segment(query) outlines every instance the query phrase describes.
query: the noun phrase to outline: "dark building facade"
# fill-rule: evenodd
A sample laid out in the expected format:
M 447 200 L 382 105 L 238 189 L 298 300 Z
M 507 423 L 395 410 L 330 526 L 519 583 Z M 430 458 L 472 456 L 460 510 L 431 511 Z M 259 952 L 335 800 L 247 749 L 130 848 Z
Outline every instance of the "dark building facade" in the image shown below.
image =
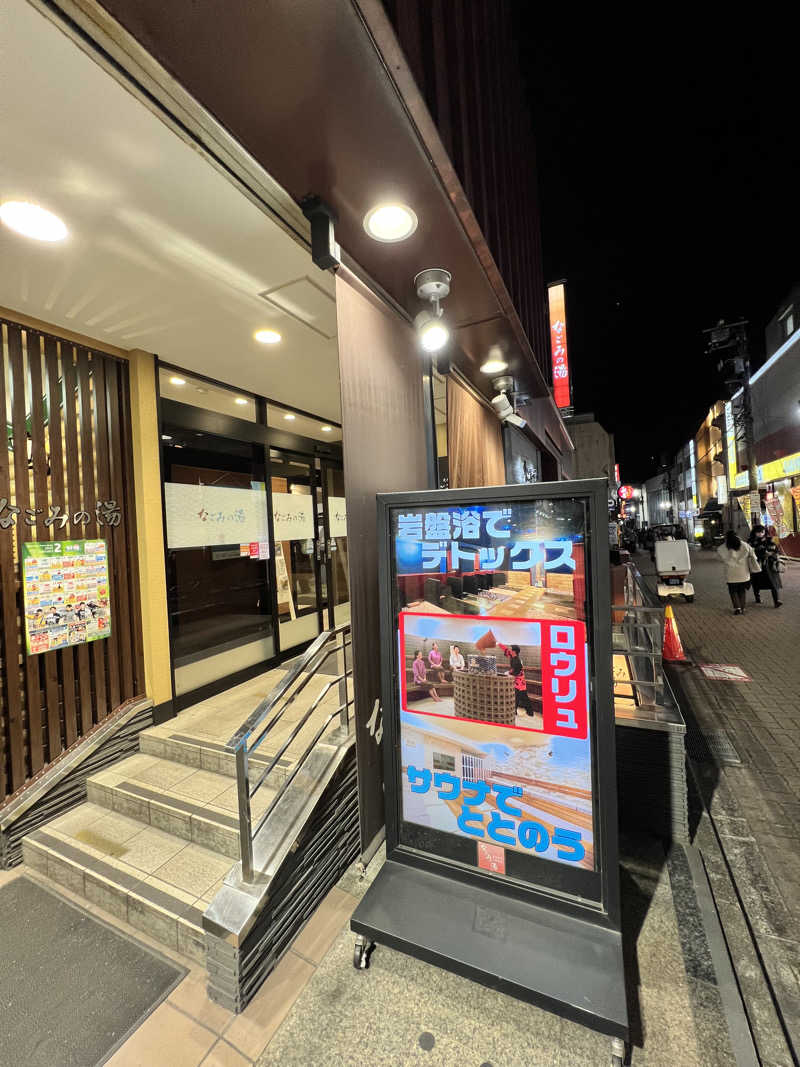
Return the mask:
M 543 276 L 535 146 L 514 35 L 512 4 L 503 0 L 385 0 L 384 4 L 414 76 L 511 297 L 544 378 L 550 381 L 550 352 L 547 325 L 546 287 Z

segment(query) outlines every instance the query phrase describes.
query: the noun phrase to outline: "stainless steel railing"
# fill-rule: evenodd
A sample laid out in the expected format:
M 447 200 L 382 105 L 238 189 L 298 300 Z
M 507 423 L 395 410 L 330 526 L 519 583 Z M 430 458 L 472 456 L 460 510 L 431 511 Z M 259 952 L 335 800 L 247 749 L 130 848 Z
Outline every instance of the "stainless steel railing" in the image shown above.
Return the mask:
M 345 731 L 349 730 L 349 709 L 354 699 L 348 695 L 348 680 L 352 675 L 348 652 L 352 643 L 351 631 L 349 622 L 322 633 L 290 667 L 281 681 L 250 715 L 226 744 L 226 750 L 234 755 L 238 803 L 240 851 L 243 881 L 253 883 L 255 875 L 253 864 L 253 842 L 311 752 L 337 716 Z M 251 804 L 255 795 L 268 779 L 283 756 L 305 727 L 333 686 L 338 686 L 339 704 L 325 718 L 280 786 L 269 805 L 253 827 Z M 337 674 L 326 683 L 292 729 L 287 737 L 252 783 L 250 779 L 250 761 L 253 754 L 282 720 L 288 708 L 295 703 L 311 681 L 318 676 L 321 668 L 333 655 L 342 656 L 337 662 Z
M 625 655 L 629 667 L 630 679 L 614 679 L 615 696 L 628 686 L 634 691 L 637 704 L 662 704 L 664 699 L 664 677 L 662 656 L 664 628 L 664 607 L 654 605 L 643 584 L 639 573 L 635 566 L 629 563 L 626 568 L 625 603 L 613 606 L 612 611 L 615 615 L 624 612 L 622 618 L 612 623 L 612 647 L 614 653 Z

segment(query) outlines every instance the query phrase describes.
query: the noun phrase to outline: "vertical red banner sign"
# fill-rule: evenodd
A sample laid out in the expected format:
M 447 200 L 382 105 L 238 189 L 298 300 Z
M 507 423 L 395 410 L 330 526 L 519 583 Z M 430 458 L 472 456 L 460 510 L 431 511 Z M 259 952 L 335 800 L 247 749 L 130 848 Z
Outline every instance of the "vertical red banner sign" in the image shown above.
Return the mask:
M 546 733 L 583 739 L 588 735 L 588 710 L 586 631 L 584 623 L 570 620 L 541 620 L 541 656 L 543 727 Z
M 572 407 L 570 373 L 569 369 L 566 326 L 565 287 L 563 281 L 549 286 L 548 291 L 553 387 L 554 400 L 559 410 Z

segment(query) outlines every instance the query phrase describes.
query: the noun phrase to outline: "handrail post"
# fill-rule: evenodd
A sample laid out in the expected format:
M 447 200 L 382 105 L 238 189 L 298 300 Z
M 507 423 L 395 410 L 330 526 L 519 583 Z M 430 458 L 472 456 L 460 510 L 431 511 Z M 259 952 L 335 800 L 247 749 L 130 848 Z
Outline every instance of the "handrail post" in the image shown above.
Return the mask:
M 349 732 L 348 682 L 347 671 L 347 652 L 346 631 L 342 633 L 342 663 L 340 672 L 342 676 L 338 686 L 339 690 L 339 697 L 341 709 L 340 718 L 340 724 L 345 731 Z
M 252 831 L 248 766 L 248 757 L 246 744 L 240 744 L 236 751 L 236 779 L 239 815 L 239 826 L 240 850 L 243 880 L 249 883 L 254 880 Z

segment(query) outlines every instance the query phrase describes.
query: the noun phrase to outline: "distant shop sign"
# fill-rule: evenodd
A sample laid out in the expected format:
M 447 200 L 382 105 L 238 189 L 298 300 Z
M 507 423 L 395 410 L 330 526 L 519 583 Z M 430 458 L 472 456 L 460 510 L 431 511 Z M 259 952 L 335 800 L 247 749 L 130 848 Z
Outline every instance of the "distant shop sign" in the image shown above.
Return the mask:
M 565 283 L 559 282 L 548 287 L 549 315 L 552 365 L 553 394 L 556 405 L 561 410 L 570 409 L 572 405 L 572 389 L 568 353 L 565 299 Z

